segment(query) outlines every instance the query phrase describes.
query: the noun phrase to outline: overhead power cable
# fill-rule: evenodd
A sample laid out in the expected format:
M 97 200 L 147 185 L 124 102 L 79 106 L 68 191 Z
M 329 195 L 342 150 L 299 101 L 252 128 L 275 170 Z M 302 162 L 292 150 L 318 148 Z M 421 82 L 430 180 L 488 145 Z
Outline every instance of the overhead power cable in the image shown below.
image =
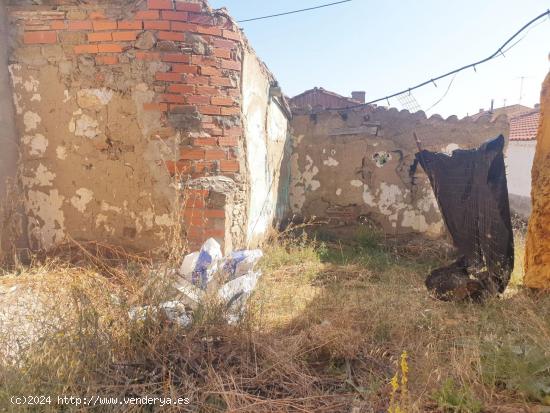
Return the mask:
M 353 0 L 344 0 L 321 5 L 313 7 L 286 12 L 270 15 L 259 17 L 241 20 L 238 21 L 238 23 L 242 23 L 247 22 L 272 18 L 277 17 L 309 11 L 328 7 L 338 5 L 344 3 L 350 2 Z
M 405 93 L 409 93 L 414 90 L 430 84 L 437 86 L 436 81 L 440 80 L 470 68 L 473 68 L 476 72 L 476 67 L 493 59 L 501 55 L 504 56 L 504 51 L 508 51 L 523 39 L 521 39 L 506 49 L 507 46 L 517 37 L 535 23 L 547 16 L 550 17 L 550 9 L 534 18 L 526 24 L 511 37 L 491 55 L 486 58 L 451 71 L 447 73 L 425 81 L 417 85 L 390 95 L 367 102 L 363 104 L 360 104 L 348 107 L 345 109 L 352 109 L 367 106 L 381 101 L 385 101 L 389 102 L 389 99 L 396 97 Z M 329 108 L 325 110 L 343 110 L 340 108 Z

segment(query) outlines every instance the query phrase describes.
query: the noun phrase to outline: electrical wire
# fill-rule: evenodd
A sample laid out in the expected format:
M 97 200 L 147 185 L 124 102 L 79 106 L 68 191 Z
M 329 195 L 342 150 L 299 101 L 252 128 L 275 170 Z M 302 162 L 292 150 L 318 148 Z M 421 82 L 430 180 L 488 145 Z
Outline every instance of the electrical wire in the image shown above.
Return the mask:
M 270 15 L 259 17 L 241 20 L 236 22 L 241 23 L 247 22 L 272 18 L 277 17 L 293 14 L 309 11 L 315 10 L 328 7 L 350 2 L 353 0 L 344 0 L 321 5 L 313 7 L 286 12 Z
M 348 107 L 345 109 L 353 109 L 363 107 L 382 101 L 389 101 L 389 99 L 414 90 L 430 84 L 436 85 L 436 81 L 440 80 L 470 68 L 476 69 L 476 67 L 493 59 L 500 55 L 504 56 L 504 50 L 514 39 L 536 22 L 547 16 L 550 16 L 550 8 L 548 10 L 534 18 L 526 24 L 498 48 L 498 50 L 488 57 L 476 62 L 466 65 L 434 78 L 428 80 L 417 85 L 393 94 L 361 104 Z M 523 39 L 521 39 L 506 49 L 505 51 L 508 51 Z M 328 108 L 325 110 L 341 111 L 341 108 Z
M 457 75 L 457 73 L 455 73 L 448 86 L 446 90 L 439 100 L 437 101 L 426 110 L 426 112 L 428 112 L 440 103 L 447 95 L 450 90 L 455 79 Z

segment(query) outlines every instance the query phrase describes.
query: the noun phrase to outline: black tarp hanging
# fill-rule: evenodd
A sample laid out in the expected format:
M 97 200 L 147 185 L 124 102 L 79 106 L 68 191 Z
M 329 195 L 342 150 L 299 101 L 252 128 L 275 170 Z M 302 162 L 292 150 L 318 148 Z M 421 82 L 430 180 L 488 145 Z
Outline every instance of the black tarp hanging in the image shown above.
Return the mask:
M 504 291 L 509 281 L 514 265 L 514 249 L 505 166 L 503 153 L 505 138 L 501 135 L 496 138 L 488 141 L 475 150 L 455 150 L 451 156 L 423 150 L 416 154 L 416 158 L 428 175 L 446 225 L 461 258 L 449 266 L 434 270 L 426 280 L 426 286 L 437 297 L 444 300 L 460 300 L 466 298 L 478 299 Z

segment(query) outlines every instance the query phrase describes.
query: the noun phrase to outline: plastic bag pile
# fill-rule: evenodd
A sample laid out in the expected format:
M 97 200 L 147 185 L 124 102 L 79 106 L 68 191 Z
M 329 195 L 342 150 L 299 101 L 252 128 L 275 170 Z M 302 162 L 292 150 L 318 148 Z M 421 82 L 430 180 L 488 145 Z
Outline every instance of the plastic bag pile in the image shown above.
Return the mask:
M 244 250 L 232 252 L 229 256 L 223 257 L 220 245 L 215 239 L 210 238 L 203 245 L 200 251 L 194 252 L 185 256 L 178 271 L 174 287 L 179 293 L 176 300 L 163 303 L 156 309 L 148 307 L 135 308 L 130 311 L 130 318 L 135 319 L 143 319 L 149 311 L 155 312 L 163 311 L 167 319 L 183 326 L 189 325 L 192 321 L 192 313 L 203 301 L 207 296 L 214 297 L 225 306 L 225 312 L 228 323 L 235 323 L 243 316 L 244 305 L 254 290 L 261 274 L 261 270 L 255 270 L 255 266 L 263 255 L 262 250 Z

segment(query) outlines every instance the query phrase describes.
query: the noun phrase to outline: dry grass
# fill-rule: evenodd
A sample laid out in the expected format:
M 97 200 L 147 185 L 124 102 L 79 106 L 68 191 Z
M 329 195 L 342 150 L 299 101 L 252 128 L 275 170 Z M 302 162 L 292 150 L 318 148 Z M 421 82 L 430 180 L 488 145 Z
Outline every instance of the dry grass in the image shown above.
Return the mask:
M 134 305 L 153 305 L 171 297 L 169 271 L 144 264 L 128 263 L 113 270 L 49 262 L 16 276 L 3 277 L 2 284 L 40 285 L 38 296 L 49 302 L 46 313 L 38 312 L 47 333 L 24 350 L 17 364 L 4 357 L 0 362 L 0 406 L 10 410 L 9 396 L 17 394 L 144 396 L 188 397 L 192 403 L 182 411 L 207 412 L 387 412 L 391 394 L 390 380 L 399 369 L 399 359 L 405 350 L 409 356 L 407 398 L 399 398 L 403 412 L 535 412 L 535 406 L 549 401 L 550 370 L 550 297 L 537 295 L 521 290 L 505 299 L 494 299 L 482 305 L 441 303 L 429 298 L 422 283 L 427 273 L 446 256 L 428 243 L 419 255 L 418 248 L 383 241 L 377 233 L 362 232 L 351 245 L 327 244 L 304 237 L 281 236 L 267 245 L 262 266 L 265 275 L 250 302 L 246 318 L 237 327 L 224 325 L 220 308 L 204 306 L 192 328 L 181 328 L 153 315 L 141 322 L 128 319 L 127 310 Z M 105 407 L 90 411 L 110 411 Z

